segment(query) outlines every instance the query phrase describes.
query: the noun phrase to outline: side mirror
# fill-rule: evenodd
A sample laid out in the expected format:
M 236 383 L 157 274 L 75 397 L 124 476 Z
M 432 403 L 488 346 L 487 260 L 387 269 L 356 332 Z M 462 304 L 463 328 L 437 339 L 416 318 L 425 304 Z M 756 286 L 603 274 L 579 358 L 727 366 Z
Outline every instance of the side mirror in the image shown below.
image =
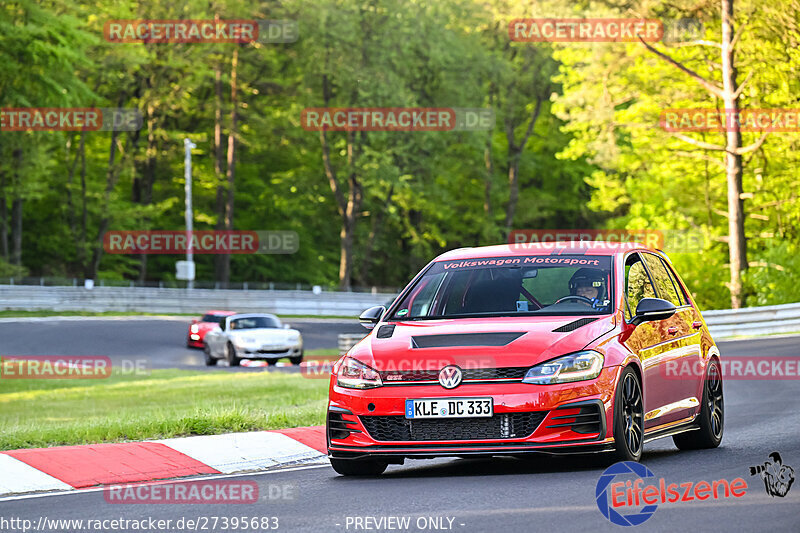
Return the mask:
M 668 301 L 657 298 L 643 298 L 637 306 L 635 315 L 632 321 L 633 325 L 638 325 L 644 322 L 649 321 L 663 320 L 672 316 L 676 311 L 675 305 Z
M 291 329 L 291 326 L 288 324 L 283 324 L 283 329 Z
M 376 306 L 368 309 L 363 312 L 359 317 L 359 321 L 361 325 L 367 329 L 372 330 L 379 321 L 381 317 L 387 309 L 383 306 Z

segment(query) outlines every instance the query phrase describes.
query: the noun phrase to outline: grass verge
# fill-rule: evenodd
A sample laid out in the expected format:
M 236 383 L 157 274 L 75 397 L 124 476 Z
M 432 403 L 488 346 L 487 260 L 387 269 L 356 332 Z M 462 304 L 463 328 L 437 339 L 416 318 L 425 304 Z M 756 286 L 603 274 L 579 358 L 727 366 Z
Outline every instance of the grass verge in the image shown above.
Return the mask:
M 113 375 L 106 379 L 37 380 L 31 379 L 0 379 L 0 450 L 107 442 L 116 442 L 282 428 L 323 424 L 328 383 L 327 379 L 310 379 L 297 374 L 274 372 L 235 373 L 176 370 L 154 370 L 148 375 Z

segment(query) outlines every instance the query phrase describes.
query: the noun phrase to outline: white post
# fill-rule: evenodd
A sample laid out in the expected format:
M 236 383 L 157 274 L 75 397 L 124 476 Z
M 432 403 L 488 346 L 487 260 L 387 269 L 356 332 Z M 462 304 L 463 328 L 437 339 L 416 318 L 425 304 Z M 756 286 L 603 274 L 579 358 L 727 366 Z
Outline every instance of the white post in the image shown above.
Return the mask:
M 191 150 L 197 146 L 187 138 L 184 139 L 185 151 L 185 222 L 187 234 L 187 246 L 186 259 L 190 266 L 193 261 L 192 239 L 193 223 L 192 196 Z M 193 288 L 193 278 L 187 281 L 187 288 Z

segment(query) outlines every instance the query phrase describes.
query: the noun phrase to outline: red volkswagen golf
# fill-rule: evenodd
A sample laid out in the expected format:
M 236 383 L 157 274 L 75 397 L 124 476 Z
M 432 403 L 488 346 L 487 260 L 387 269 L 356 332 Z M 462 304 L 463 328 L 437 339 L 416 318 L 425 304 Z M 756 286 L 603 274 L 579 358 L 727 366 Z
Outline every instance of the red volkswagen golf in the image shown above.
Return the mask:
M 390 464 L 402 464 L 406 458 L 541 453 L 606 452 L 620 460 L 640 460 L 644 443 L 670 435 L 680 449 L 717 447 L 722 439 L 724 418 L 720 354 L 695 303 L 665 255 L 645 247 L 594 242 L 509 245 L 453 250 L 438 257 L 422 270 L 387 309 L 375 306 L 359 318 L 372 332 L 334 365 L 330 384 L 327 423 L 328 452 L 334 470 L 343 475 L 378 475 Z

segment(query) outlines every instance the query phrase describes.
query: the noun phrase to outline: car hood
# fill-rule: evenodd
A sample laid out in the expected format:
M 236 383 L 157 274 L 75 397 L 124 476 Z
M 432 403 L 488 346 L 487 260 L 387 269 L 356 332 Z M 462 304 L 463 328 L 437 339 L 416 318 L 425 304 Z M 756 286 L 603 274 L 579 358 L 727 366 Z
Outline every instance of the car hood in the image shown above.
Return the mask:
M 242 339 L 253 339 L 257 342 L 267 342 L 272 343 L 293 342 L 299 334 L 298 330 L 290 329 L 266 328 L 254 328 L 250 329 L 235 330 L 230 332 L 231 338 Z
M 591 317 L 550 317 L 522 318 L 514 317 L 397 322 L 380 326 L 351 351 L 350 355 L 380 371 L 419 369 L 424 370 L 438 369 L 449 364 L 459 365 L 463 368 L 486 368 L 531 366 L 561 355 L 581 350 L 594 340 L 614 327 L 613 316 Z M 393 324 L 395 328 L 388 337 L 388 330 Z

